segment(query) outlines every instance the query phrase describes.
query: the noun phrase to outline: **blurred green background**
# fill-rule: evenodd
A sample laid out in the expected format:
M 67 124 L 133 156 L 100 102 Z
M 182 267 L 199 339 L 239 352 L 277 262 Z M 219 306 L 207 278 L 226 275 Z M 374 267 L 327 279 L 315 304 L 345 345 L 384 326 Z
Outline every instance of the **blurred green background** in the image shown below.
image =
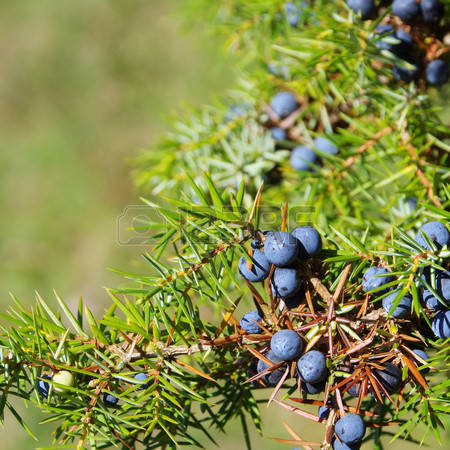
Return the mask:
M 53 288 L 72 305 L 81 296 L 99 313 L 108 301 L 102 286 L 118 286 L 124 281 L 107 267 L 133 271 L 145 270 L 139 256 L 142 248 L 118 245 L 116 237 L 116 220 L 128 204 L 140 204 L 131 183 L 129 159 L 138 154 L 138 149 L 149 145 L 165 128 L 164 116 L 183 102 L 200 104 L 233 84 L 233 71 L 218 44 L 196 30 L 182 30 L 178 12 L 182 1 L 133 0 L 11 1 L 0 1 L 0 50 L 2 57 L 0 68 L 0 208 L 0 276 L 1 310 L 8 308 L 10 290 L 25 303 L 34 302 L 34 289 L 50 300 Z M 10 416 L 5 417 L 5 427 L 0 429 L 3 450 L 28 449 L 51 444 L 50 427 L 37 425 L 45 417 L 34 408 L 26 409 L 22 402 L 15 402 L 19 409 L 24 411 L 33 430 L 41 439 L 38 444 L 28 437 Z M 269 410 L 263 406 L 265 428 L 269 436 L 287 437 L 281 423 L 282 418 L 308 437 L 318 437 L 322 426 L 301 420 L 273 405 Z M 233 423 L 226 436 L 216 436 L 223 449 L 245 449 L 238 422 Z M 256 436 L 254 448 L 265 449 L 287 448 Z M 389 450 L 415 448 L 398 440 Z

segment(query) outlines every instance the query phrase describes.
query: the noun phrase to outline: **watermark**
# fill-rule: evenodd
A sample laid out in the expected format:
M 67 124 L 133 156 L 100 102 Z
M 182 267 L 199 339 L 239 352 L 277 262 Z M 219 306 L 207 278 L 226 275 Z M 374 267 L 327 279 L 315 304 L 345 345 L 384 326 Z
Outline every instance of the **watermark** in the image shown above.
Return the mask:
M 145 205 L 128 205 L 117 218 L 116 225 L 116 240 L 119 245 L 144 246 L 153 246 L 165 235 L 171 227 L 159 208 Z M 198 243 L 206 243 L 217 242 L 208 231 L 213 229 L 221 221 L 234 226 L 245 226 L 249 213 L 248 209 L 225 206 L 219 209 L 212 206 L 193 205 L 189 208 L 176 208 L 171 213 L 171 218 L 189 233 L 189 238 Z M 283 212 L 279 205 L 262 205 L 258 210 L 258 229 L 263 230 L 279 230 L 282 224 Z M 286 222 L 291 229 L 296 226 L 310 224 L 309 219 L 315 211 L 315 207 L 310 205 L 295 205 L 288 208 Z

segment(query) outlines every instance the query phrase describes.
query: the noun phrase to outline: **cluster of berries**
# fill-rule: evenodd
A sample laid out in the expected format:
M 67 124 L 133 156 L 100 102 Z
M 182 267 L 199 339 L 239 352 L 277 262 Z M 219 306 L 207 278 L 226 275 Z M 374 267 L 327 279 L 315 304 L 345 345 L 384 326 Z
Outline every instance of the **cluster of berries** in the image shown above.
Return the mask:
M 273 296 L 280 299 L 280 310 L 298 308 L 303 302 L 302 281 L 297 274 L 302 270 L 301 261 L 318 255 L 322 247 L 321 237 L 314 228 L 305 226 L 295 228 L 291 233 L 280 231 L 264 231 L 259 238 L 252 241 L 249 258 L 242 256 L 239 262 L 239 272 L 248 281 L 253 283 L 263 281 L 270 277 L 270 288 Z M 318 416 L 321 421 L 327 421 L 331 409 L 338 410 L 337 401 L 330 393 L 327 383 L 329 372 L 327 364 L 326 352 L 317 350 L 304 351 L 305 342 L 295 326 L 275 332 L 270 339 L 270 349 L 263 350 L 263 357 L 251 363 L 248 372 L 254 386 L 281 386 L 289 375 L 295 374 L 297 382 L 305 394 L 317 394 L 326 391 L 328 399 L 325 405 L 319 407 Z M 362 290 L 368 294 L 384 295 L 382 302 L 384 310 L 395 319 L 406 318 L 411 313 L 412 299 L 408 294 L 398 301 L 397 296 L 398 290 L 389 291 L 384 286 L 394 280 L 388 269 L 374 266 L 367 269 L 362 278 Z M 450 310 L 444 306 L 449 304 L 450 294 L 450 271 L 441 271 L 436 275 L 436 287 L 422 290 L 424 301 L 429 309 L 437 310 L 432 322 L 432 329 L 437 338 L 444 339 L 450 337 Z M 333 450 L 357 450 L 365 433 L 365 425 L 361 415 L 348 413 L 343 415 L 334 423 Z M 380 385 L 373 390 L 385 395 L 389 395 L 398 391 L 402 384 L 402 370 L 393 359 L 388 360 L 384 359 L 374 367 L 373 374 Z M 446 226 L 439 222 L 429 222 L 422 226 L 414 240 L 425 250 L 450 245 L 450 236 Z M 239 324 L 245 332 L 252 334 L 262 334 L 272 327 L 259 309 L 246 312 Z M 343 391 L 356 398 L 360 396 L 363 382 L 356 376 Z M 409 350 L 422 365 L 427 364 L 428 355 L 423 349 L 414 348 Z M 343 365 L 339 370 L 352 373 L 352 367 Z M 430 277 L 425 281 L 430 288 Z M 369 393 L 366 385 L 363 395 Z M 424 368 L 421 373 L 425 373 L 430 369 Z M 307 325 L 299 328 L 306 329 Z
M 393 26 L 387 23 L 383 23 L 378 25 L 375 29 L 380 38 L 376 43 L 377 47 L 383 50 L 387 50 L 406 63 L 405 65 L 395 65 L 393 71 L 394 77 L 398 80 L 409 82 L 415 79 L 419 76 L 421 69 L 421 65 L 418 58 L 414 54 L 415 50 L 413 36 L 402 28 L 395 30 Z M 392 13 L 405 23 L 414 22 L 414 28 L 420 19 L 426 24 L 431 24 L 435 27 L 444 16 L 444 8 L 440 0 L 422 0 L 419 2 L 415 0 L 394 0 L 392 6 Z M 440 85 L 444 84 L 448 81 L 450 76 L 449 69 L 447 62 L 442 59 L 435 59 L 428 63 L 425 71 L 425 75 L 427 82 L 433 85 Z M 359 13 L 364 20 L 374 17 L 376 9 L 374 0 L 347 0 L 347 4 L 355 13 Z
M 440 0 L 394 0 L 392 4 L 392 13 L 405 22 L 410 22 L 420 18 L 426 23 L 436 24 L 443 18 L 444 12 L 444 7 Z M 374 17 L 376 10 L 375 0 L 347 0 L 347 5 L 356 13 L 361 14 L 362 19 L 365 20 Z
M 75 380 L 71 372 L 63 370 L 56 373 L 52 376 L 45 374 L 41 375 L 36 381 L 36 389 L 40 396 L 44 398 L 48 398 L 50 391 L 51 385 L 48 381 L 55 383 L 54 391 L 57 393 L 62 394 L 69 388 L 73 386 Z M 112 394 L 104 392 L 102 397 L 103 403 L 107 406 L 113 407 L 117 405 L 119 398 Z M 144 382 L 149 376 L 145 373 L 139 373 L 134 376 L 135 381 L 140 384 L 137 390 L 142 390 L 147 388 L 150 384 Z
M 420 280 L 420 284 L 427 283 L 423 288 L 422 297 L 424 305 L 431 311 L 436 311 L 432 321 L 432 330 L 436 337 L 440 339 L 445 339 L 450 337 L 450 309 L 448 308 L 450 301 L 450 271 L 438 271 L 436 275 L 436 285 L 433 289 L 430 285 L 431 279 L 429 270 L 424 270 L 424 276 L 425 280 Z M 422 247 L 427 250 L 431 250 L 430 246 L 426 239 L 431 240 L 435 246 L 439 249 L 446 245 L 450 247 L 450 234 L 446 227 L 442 223 L 435 221 L 424 224 L 414 240 Z M 381 287 L 394 280 L 387 269 L 382 267 L 373 266 L 366 271 L 363 277 L 362 283 L 362 287 L 365 292 L 372 292 L 378 295 L 386 294 L 387 291 Z M 401 298 L 395 308 L 392 307 L 397 301 L 398 290 L 392 291 L 382 298 L 383 309 L 394 318 L 407 318 L 411 310 L 412 299 L 409 294 Z
M 320 161 L 320 154 L 337 155 L 339 151 L 336 145 L 326 137 L 320 136 L 313 141 L 313 148 L 301 145 L 294 147 L 291 153 L 290 162 L 293 169 L 303 171 L 312 171 L 316 170 Z M 280 119 L 284 119 L 293 113 L 299 106 L 298 102 L 293 94 L 287 91 L 283 91 L 276 94 L 272 99 L 270 103 L 271 109 Z M 288 135 L 285 129 L 277 127 L 272 127 L 271 132 L 272 136 L 275 141 L 283 141 L 288 139 Z
M 284 306 L 290 309 L 299 306 L 302 297 L 300 293 L 301 284 L 295 264 L 296 260 L 309 258 L 315 256 L 321 251 L 322 241 L 318 232 L 313 227 L 301 226 L 296 228 L 290 233 L 280 231 L 276 232 L 265 232 L 265 241 L 253 240 L 251 246 L 253 251 L 251 257 L 252 262 L 250 266 L 246 257 L 241 257 L 239 264 L 239 270 L 241 274 L 247 281 L 256 282 L 265 280 L 270 274 L 272 264 L 274 268 L 271 280 L 271 288 L 274 296 L 280 298 Z M 283 329 L 274 333 L 270 341 L 270 349 L 264 356 L 272 365 L 267 364 L 263 359 L 258 360 L 256 371 L 264 386 L 276 386 L 287 376 L 288 372 L 280 368 L 273 369 L 273 365 L 280 366 L 296 359 L 296 377 L 300 380 L 302 389 L 306 394 L 318 394 L 324 390 L 328 372 L 325 355 L 317 350 L 309 350 L 302 355 L 304 344 L 302 339 L 296 331 L 289 329 Z M 337 438 L 333 442 L 333 449 L 357 449 L 365 433 L 365 425 L 360 415 L 354 414 L 346 414 L 337 421 L 334 427 Z M 246 313 L 240 321 L 240 325 L 247 333 L 258 334 L 262 332 L 261 324 L 263 318 L 259 311 L 254 310 Z M 318 413 L 321 420 L 327 420 L 330 411 L 327 406 L 321 406 Z M 251 366 L 250 374 L 254 372 L 255 367 Z M 255 386 L 261 386 L 258 382 L 254 382 Z

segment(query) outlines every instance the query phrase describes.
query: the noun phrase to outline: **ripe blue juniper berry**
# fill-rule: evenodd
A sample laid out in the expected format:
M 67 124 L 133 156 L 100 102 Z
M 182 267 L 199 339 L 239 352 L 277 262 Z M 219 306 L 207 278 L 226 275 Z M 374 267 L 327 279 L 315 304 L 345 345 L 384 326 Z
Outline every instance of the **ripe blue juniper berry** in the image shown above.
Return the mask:
M 402 29 L 397 29 L 392 36 L 400 42 L 391 45 L 390 49 L 396 56 L 401 57 L 408 57 L 412 51 L 414 42 L 412 37 L 409 33 Z
M 444 11 L 444 7 L 440 0 L 421 0 L 419 6 L 420 4 L 420 9 L 423 21 L 426 23 L 432 23 L 437 22 L 443 17 Z
M 273 371 L 268 373 L 262 377 L 262 380 L 266 386 L 274 386 L 280 381 L 285 371 L 281 369 L 277 369 Z M 272 351 L 265 354 L 265 357 L 274 364 L 278 364 L 282 361 L 275 356 Z M 268 364 L 262 360 L 258 360 L 257 368 L 257 372 L 259 373 L 269 368 Z
M 145 373 L 139 373 L 134 376 L 134 379 L 140 382 L 144 382 L 145 380 L 149 378 L 149 376 Z M 141 390 L 143 390 L 148 388 L 150 384 L 151 383 L 143 383 L 136 389 Z
M 382 304 L 384 309 L 391 317 L 398 318 L 404 318 L 409 316 L 411 312 L 412 298 L 409 294 L 403 296 L 397 306 L 393 308 L 395 301 L 399 291 L 397 290 L 391 293 L 382 299 Z
M 263 331 L 260 326 L 256 322 L 262 321 L 262 317 L 257 310 L 253 310 L 246 313 L 243 317 L 240 322 L 240 326 L 247 332 L 253 334 L 258 334 Z
M 306 2 L 300 2 L 298 6 L 295 2 L 291 1 L 284 3 L 284 6 L 286 18 L 289 24 L 294 27 L 297 26 L 302 16 L 304 10 L 306 6 Z
M 347 391 L 348 394 L 354 397 L 358 397 L 360 392 L 361 386 L 359 383 L 356 383 L 352 385 Z
M 270 270 L 270 263 L 267 259 L 265 253 L 257 249 L 253 251 L 253 255 L 251 256 L 252 264 L 243 256 L 239 259 L 239 271 L 242 276 L 248 281 L 253 282 L 259 282 L 265 280 L 269 274 Z
M 362 288 L 364 292 L 368 292 L 381 287 L 394 279 L 391 275 L 386 275 L 390 273 L 386 268 L 382 267 L 372 266 L 366 270 L 362 278 Z M 384 289 L 375 292 L 374 295 L 379 295 L 384 293 L 388 290 Z
M 422 298 L 428 309 L 435 310 L 446 308 L 445 307 L 433 293 L 427 289 L 424 289 L 423 292 Z
M 309 383 L 302 381 L 301 386 L 302 391 L 307 394 L 316 395 L 324 391 L 325 390 L 326 380 L 324 380 L 317 383 Z M 297 371 L 297 375 L 298 377 L 298 373 Z
M 108 406 L 112 407 L 116 406 L 119 400 L 117 397 L 111 394 L 104 392 L 103 395 L 103 402 Z
M 328 139 L 324 137 L 320 136 L 316 138 L 315 138 L 313 142 L 315 148 L 324 153 L 326 153 L 332 155 L 336 155 L 340 152 L 339 151 L 338 147 Z
M 438 311 L 433 318 L 432 323 L 432 329 L 436 337 L 440 339 L 446 339 L 450 337 L 450 309 L 444 309 Z
M 382 365 L 384 369 L 375 369 L 374 372 L 378 379 L 381 383 L 386 389 L 389 393 L 393 393 L 397 391 L 401 384 L 402 375 L 402 371 L 395 365 L 389 362 L 387 362 Z
M 429 356 L 424 350 L 420 349 L 413 349 L 413 352 L 421 358 L 426 361 L 429 357 Z M 430 369 L 429 367 L 428 367 L 421 370 L 422 374 L 424 374 L 429 373 Z M 423 363 L 422 362 L 416 361 L 416 363 L 419 367 L 423 365 Z
M 267 235 L 264 245 L 264 253 L 268 261 L 276 266 L 281 267 L 287 266 L 294 262 L 298 255 L 299 251 L 299 242 L 289 233 L 282 231 L 277 231 Z
M 430 62 L 426 69 L 426 78 L 429 83 L 435 85 L 442 85 L 448 82 L 450 76 L 449 67 L 448 63 L 446 61 L 439 59 Z
M 293 296 L 301 287 L 301 279 L 298 274 L 297 270 L 293 268 L 285 268 L 277 267 L 274 271 L 271 282 L 273 289 L 277 297 L 281 297 L 281 298 Z
M 346 414 L 337 421 L 334 428 L 337 435 L 341 442 L 348 444 L 354 444 L 360 441 L 364 437 L 365 431 L 365 424 L 363 420 L 360 415 L 354 414 Z
M 297 357 L 301 354 L 303 347 L 303 343 L 299 335 L 295 331 L 286 329 L 276 332 L 272 337 L 270 343 L 271 351 L 274 356 L 278 359 L 283 360 L 291 360 Z
M 284 79 L 288 79 L 289 77 L 289 67 L 285 65 L 280 65 L 274 62 L 269 62 L 267 66 L 268 71 L 273 75 L 280 77 Z
M 293 229 L 291 233 L 300 243 L 299 248 L 299 254 L 300 258 L 306 258 L 315 256 L 321 251 L 322 247 L 322 240 L 320 235 L 314 227 L 308 226 L 300 226 Z
M 419 74 L 420 70 L 420 65 L 418 61 L 412 56 L 408 55 L 403 55 L 402 58 L 406 65 L 395 65 L 393 69 L 393 73 L 395 78 L 400 81 L 406 82 L 410 82 L 414 80 Z
M 328 419 L 330 412 L 330 410 L 328 406 L 322 406 L 324 405 L 318 407 L 318 415 L 320 419 L 324 420 Z
M 388 24 L 379 24 L 375 27 L 375 31 L 376 31 L 379 37 L 379 38 L 375 43 L 376 46 L 380 49 L 390 50 L 392 48 L 392 44 L 387 42 L 384 42 L 381 38 L 382 37 L 387 37 L 385 36 L 394 37 L 394 33 L 393 32 L 394 30 L 392 26 Z M 370 37 L 373 38 L 372 34 Z
M 251 248 L 254 250 L 263 248 L 264 244 L 259 238 L 255 238 L 257 239 L 252 239 L 251 244 Z M 271 233 L 272 233 L 272 231 L 266 230 L 262 232 L 262 235 L 266 236 Z
M 271 134 L 272 138 L 276 141 L 282 141 L 287 139 L 287 133 L 285 130 L 278 127 L 272 127 L 271 130 Z
M 292 93 L 285 91 L 276 94 L 272 99 L 270 105 L 273 111 L 281 118 L 285 118 L 297 109 L 299 105 L 295 97 Z
M 49 393 L 50 385 L 51 384 L 44 380 L 51 380 L 52 378 L 50 375 L 46 374 L 40 376 L 41 379 L 37 379 L 36 382 L 36 388 L 40 396 L 45 397 L 43 398 L 48 398 Z
M 375 10 L 375 7 L 374 0 L 347 0 L 347 4 L 356 14 L 360 13 L 363 20 L 365 20 L 369 18 Z
M 414 0 L 394 0 L 392 6 L 392 10 L 393 14 L 397 16 L 403 20 L 403 21 L 407 22 L 412 20 L 418 16 L 420 12 L 420 8 L 419 3 Z
M 341 442 L 336 439 L 335 438 L 332 442 L 332 446 L 333 450 L 359 450 L 361 445 L 360 443 L 351 444 L 347 444 L 343 442 Z
M 430 290 L 424 288 L 423 293 L 423 300 L 428 308 L 435 310 L 438 309 L 442 309 L 448 307 L 450 300 L 450 271 L 439 271 L 436 275 L 436 280 L 435 291 L 437 296 Z
M 445 270 L 447 271 L 439 271 L 436 276 L 436 292 L 437 292 L 439 296 L 448 301 L 450 301 L 450 271 Z
M 431 250 L 428 244 L 422 235 L 422 233 L 426 235 L 435 244 L 438 249 L 445 245 L 448 245 L 450 238 L 450 234 L 448 230 L 445 225 L 440 222 L 436 221 L 432 221 L 425 224 L 421 227 L 415 239 L 418 244 L 427 250 Z
M 296 170 L 307 171 L 311 171 L 316 169 L 316 164 L 318 161 L 318 156 L 316 152 L 312 149 L 308 147 L 304 146 L 296 146 L 292 151 L 290 157 L 290 161 L 292 168 Z
M 316 350 L 311 350 L 300 357 L 297 363 L 297 368 L 298 374 L 301 380 L 313 384 L 318 383 L 324 380 L 327 374 L 326 360 L 324 354 Z
M 225 122 L 227 123 L 235 120 L 239 117 L 244 116 L 251 108 L 251 106 L 245 103 L 238 103 L 240 104 L 231 105 L 227 110 L 225 116 Z

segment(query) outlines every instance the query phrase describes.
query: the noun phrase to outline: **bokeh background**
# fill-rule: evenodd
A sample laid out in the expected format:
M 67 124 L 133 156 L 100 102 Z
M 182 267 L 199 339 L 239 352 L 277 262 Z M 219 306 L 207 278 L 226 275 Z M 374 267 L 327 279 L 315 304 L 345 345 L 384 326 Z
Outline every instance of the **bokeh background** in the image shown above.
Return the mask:
M 36 290 L 51 302 L 53 288 L 68 302 L 74 304 L 81 295 L 99 313 L 108 302 L 103 286 L 119 286 L 124 281 L 108 267 L 129 271 L 145 270 L 138 247 L 118 245 L 116 233 L 116 222 L 126 206 L 140 204 L 130 176 L 130 162 L 142 147 L 147 147 L 166 127 L 165 116 L 187 102 L 194 105 L 203 103 L 232 86 L 234 73 L 232 61 L 221 50 L 220 45 L 200 30 L 185 29 L 181 17 L 182 0 L 97 0 L 55 1 L 5 0 L 0 3 L 0 174 L 0 307 L 3 312 L 10 302 L 9 292 L 13 292 L 22 302 L 32 304 Z M 51 428 L 38 423 L 45 417 L 37 410 L 16 402 L 34 431 L 40 438 L 39 444 L 30 439 L 10 416 L 5 416 L 5 426 L 0 429 L 1 449 L 6 450 L 29 449 L 51 445 Z M 283 419 L 310 437 L 322 431 L 320 426 L 298 419 L 274 406 L 267 410 L 263 405 L 265 430 L 268 436 L 287 437 L 281 423 Z M 217 437 L 221 449 L 245 449 L 238 423 L 232 423 L 226 435 Z M 257 436 L 253 429 L 255 449 L 287 448 Z M 390 450 L 415 448 L 399 441 L 389 446 Z

